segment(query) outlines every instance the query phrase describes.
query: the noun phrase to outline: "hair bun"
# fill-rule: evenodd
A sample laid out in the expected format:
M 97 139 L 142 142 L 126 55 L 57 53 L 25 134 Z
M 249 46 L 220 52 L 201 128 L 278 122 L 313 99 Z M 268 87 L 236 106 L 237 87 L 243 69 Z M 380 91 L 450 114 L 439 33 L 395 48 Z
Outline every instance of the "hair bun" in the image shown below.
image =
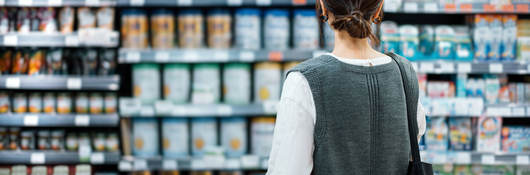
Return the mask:
M 339 30 L 347 30 L 350 35 L 351 36 L 355 38 L 364 38 L 369 37 L 372 32 L 371 25 L 369 21 L 370 20 L 365 19 L 364 16 L 363 12 L 359 10 L 354 10 L 348 15 L 337 15 L 336 18 L 331 25 L 336 29 Z

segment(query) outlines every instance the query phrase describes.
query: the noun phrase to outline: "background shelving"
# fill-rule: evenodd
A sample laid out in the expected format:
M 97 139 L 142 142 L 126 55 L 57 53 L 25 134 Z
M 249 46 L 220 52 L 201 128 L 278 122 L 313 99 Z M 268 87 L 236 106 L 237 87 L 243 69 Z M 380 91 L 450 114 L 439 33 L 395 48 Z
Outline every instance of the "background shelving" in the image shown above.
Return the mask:
M 103 114 L 101 115 L 85 114 L 24 114 L 0 114 L 0 126 L 23 127 L 118 127 L 119 122 L 119 118 L 117 114 Z
M 0 160 L 0 164 L 25 164 L 29 165 L 34 164 L 40 165 L 69 164 L 67 165 L 74 164 L 84 163 L 95 164 L 103 164 L 116 165 L 119 161 L 119 152 L 93 152 L 86 155 L 83 155 L 77 152 L 66 152 L 44 151 L 0 151 L 0 157 L 3 157 Z
M 2 0 L 1 2 L 0 0 L 0 5 L 4 6 L 15 7 L 36 7 L 49 6 L 53 7 L 70 6 L 74 6 L 78 7 L 79 6 L 115 6 L 116 4 L 116 0 Z
M 114 47 L 118 46 L 119 41 L 118 32 L 100 32 L 97 34 L 92 34 L 88 32 L 82 32 L 71 34 L 49 33 L 36 32 L 30 33 L 12 33 L 4 34 L 0 35 L 0 46 L 7 47 L 77 47 L 81 46 L 104 47 Z
M 114 76 L 73 76 L 51 75 L 39 75 L 35 76 L 17 75 L 2 75 L 0 78 L 0 89 L 9 89 L 32 90 L 96 90 L 111 91 L 115 91 L 119 90 L 120 84 L 120 77 L 116 75 Z

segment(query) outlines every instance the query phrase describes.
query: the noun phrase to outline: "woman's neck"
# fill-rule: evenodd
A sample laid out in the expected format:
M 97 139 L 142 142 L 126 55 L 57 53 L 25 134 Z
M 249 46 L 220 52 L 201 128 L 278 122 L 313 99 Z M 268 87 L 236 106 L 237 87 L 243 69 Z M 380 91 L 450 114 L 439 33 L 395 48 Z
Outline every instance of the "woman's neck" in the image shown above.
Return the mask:
M 350 37 L 348 33 L 344 31 L 339 32 L 335 30 L 335 34 L 334 49 L 331 53 L 339 57 L 345 58 L 368 59 L 372 58 L 381 57 L 385 55 L 373 49 L 370 43 L 368 38 L 361 39 L 355 38 Z

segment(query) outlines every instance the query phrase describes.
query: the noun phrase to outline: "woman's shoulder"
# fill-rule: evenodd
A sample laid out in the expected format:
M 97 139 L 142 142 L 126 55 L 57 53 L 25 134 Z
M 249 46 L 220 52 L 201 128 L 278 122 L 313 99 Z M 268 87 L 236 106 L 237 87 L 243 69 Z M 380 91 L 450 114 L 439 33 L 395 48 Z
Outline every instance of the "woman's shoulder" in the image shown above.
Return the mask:
M 306 60 L 295 66 L 288 71 L 290 72 L 294 72 L 292 71 L 304 73 L 308 71 L 317 70 L 317 68 L 323 67 L 324 66 L 328 63 L 334 59 L 334 58 L 328 55 L 324 54 L 324 55 L 317 56 Z

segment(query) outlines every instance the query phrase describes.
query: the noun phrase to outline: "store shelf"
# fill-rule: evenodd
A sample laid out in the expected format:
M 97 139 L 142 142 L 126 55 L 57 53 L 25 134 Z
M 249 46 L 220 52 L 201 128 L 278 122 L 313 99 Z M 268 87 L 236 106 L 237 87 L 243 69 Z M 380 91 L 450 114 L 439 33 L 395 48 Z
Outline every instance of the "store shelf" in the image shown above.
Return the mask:
M 38 7 L 49 6 L 53 7 L 72 6 L 77 6 L 75 7 L 84 6 L 115 6 L 116 4 L 116 0 L 1 0 L 0 2 L 0 6 L 21 7 Z
M 10 89 L 33 90 L 97 90 L 114 91 L 119 90 L 120 77 L 116 75 L 117 76 L 67 76 L 45 75 L 28 76 L 24 75 L 2 75 L 0 78 L 0 89 Z
M 526 74 L 530 73 L 530 64 L 527 62 L 505 61 L 507 62 L 462 62 L 443 60 L 439 60 L 437 61 L 422 61 L 414 62 L 413 65 L 416 68 L 417 72 L 423 73 L 440 74 L 465 73 L 489 73 L 496 74 L 500 73 L 513 74 Z
M 124 98 L 120 98 L 120 116 L 125 117 L 150 117 L 154 116 L 167 117 L 213 117 L 211 116 L 220 117 L 243 116 L 272 115 L 275 115 L 277 102 L 268 102 L 260 104 L 238 105 L 218 104 L 204 105 L 186 104 L 178 105 L 165 101 L 158 101 L 153 105 L 144 105 L 138 99 Z
M 483 14 L 487 13 L 498 14 L 529 14 L 529 4 L 525 3 L 517 3 L 506 5 L 502 5 L 498 6 L 487 3 L 475 3 L 453 4 L 439 4 L 435 2 L 405 2 L 399 6 L 389 6 L 385 7 L 385 13 L 408 13 L 415 14 L 419 13 L 424 14 Z M 385 5 L 391 5 L 390 3 Z
M 119 162 L 120 156 L 119 152 L 93 152 L 85 157 L 76 152 L 50 151 L 0 151 L 0 164 L 7 164 L 11 165 L 16 164 L 48 164 L 52 165 L 57 164 L 77 164 L 81 163 L 100 164 L 116 164 Z
M 428 116 L 432 116 L 435 117 L 440 116 L 463 117 L 475 117 L 479 116 L 496 117 L 502 117 L 507 118 L 511 117 L 522 118 L 530 118 L 530 104 L 517 104 L 513 103 L 499 104 L 486 104 L 482 98 L 473 98 L 445 98 L 431 99 L 427 98 L 422 100 L 423 107 Z
M 253 155 L 246 155 L 239 158 L 227 158 L 223 156 L 208 156 L 200 158 L 169 159 L 160 157 L 150 158 L 133 158 L 129 157 L 122 159 L 119 163 L 118 169 L 122 172 L 138 171 L 145 170 L 216 170 L 267 170 L 267 159 L 263 158 Z
M 271 61 L 299 61 L 313 57 L 316 54 L 323 53 L 323 51 L 316 51 L 316 52 L 304 50 L 291 50 L 279 51 L 257 50 L 248 50 L 232 49 L 228 50 L 216 49 L 189 49 L 153 50 L 120 49 L 119 56 L 119 63 L 138 63 L 142 62 L 161 63 L 166 63 L 170 62 L 179 63 L 188 63 L 211 62 L 248 62 Z
M 119 118 L 117 114 L 88 115 L 64 114 L 66 115 L 54 114 L 0 114 L 0 126 L 19 127 L 29 126 L 48 127 L 117 127 L 119 123 Z
M 36 32 L 28 33 L 12 33 L 4 34 L 0 35 L 0 46 L 11 47 L 77 47 L 82 46 L 105 47 L 117 47 L 119 42 L 119 36 L 118 32 L 114 31 L 105 31 L 98 29 L 92 30 L 86 30 L 71 34 L 49 33 Z
M 455 164 L 470 164 L 493 165 L 530 165 L 529 161 L 530 157 L 530 153 L 490 153 L 470 152 L 462 151 L 464 152 L 442 151 L 421 151 L 422 161 L 423 161 L 435 164 L 448 164 L 446 163 Z
M 171 1 L 167 0 L 118 0 L 118 5 L 121 6 L 173 6 L 173 7 L 180 6 L 208 7 L 215 6 L 297 6 L 314 5 L 316 2 L 309 0 L 175 0 Z

